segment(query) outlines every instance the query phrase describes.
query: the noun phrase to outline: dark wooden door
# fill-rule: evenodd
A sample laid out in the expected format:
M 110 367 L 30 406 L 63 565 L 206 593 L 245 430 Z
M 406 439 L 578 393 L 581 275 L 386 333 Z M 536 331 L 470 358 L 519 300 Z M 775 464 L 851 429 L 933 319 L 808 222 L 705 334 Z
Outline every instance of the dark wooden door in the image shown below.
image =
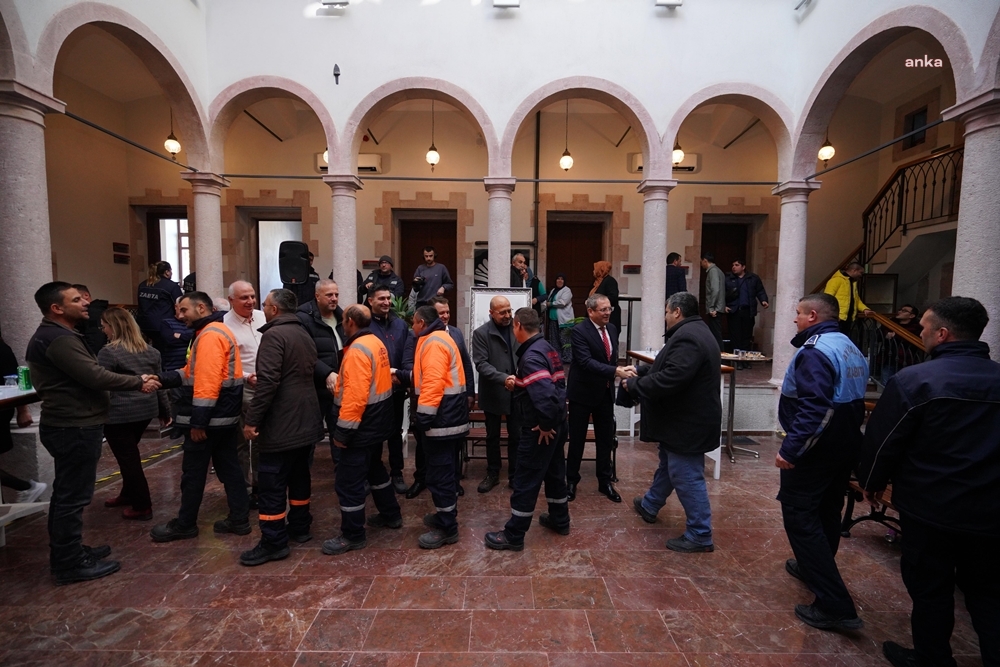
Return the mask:
M 702 225 L 702 252 L 714 252 L 716 265 L 726 274 L 732 272 L 732 264 L 737 258 L 746 261 L 748 242 L 749 225 L 744 223 L 710 223 Z M 700 304 L 702 313 L 705 313 L 705 282 L 706 272 L 701 270 L 701 277 Z M 721 320 L 723 339 L 729 340 L 728 325 L 728 318 L 722 316 Z
M 603 220 L 583 221 L 564 221 L 550 219 L 547 224 L 546 290 L 550 289 L 554 284 L 556 275 L 561 272 L 567 276 L 567 283 L 573 294 L 573 305 L 576 316 L 586 316 L 586 309 L 584 303 L 593 285 L 593 264 L 602 259 L 603 237 Z
M 396 271 L 404 282 L 408 295 L 416 268 L 424 263 L 422 251 L 425 246 L 434 246 L 436 253 L 436 262 L 445 265 L 453 281 L 457 281 L 457 221 L 453 214 L 449 217 L 446 211 L 431 217 L 428 212 L 422 211 L 411 213 L 401 211 L 396 213 L 399 224 L 400 254 Z M 458 326 L 456 290 L 444 293 L 451 303 L 451 324 Z

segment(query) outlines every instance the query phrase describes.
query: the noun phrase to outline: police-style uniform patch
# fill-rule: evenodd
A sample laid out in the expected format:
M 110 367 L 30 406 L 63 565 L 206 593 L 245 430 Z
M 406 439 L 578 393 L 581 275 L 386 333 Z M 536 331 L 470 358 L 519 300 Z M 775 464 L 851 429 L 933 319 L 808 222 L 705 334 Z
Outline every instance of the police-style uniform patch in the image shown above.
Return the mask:
M 814 347 L 819 340 L 821 335 L 817 334 L 812 336 L 804 343 L 804 347 Z

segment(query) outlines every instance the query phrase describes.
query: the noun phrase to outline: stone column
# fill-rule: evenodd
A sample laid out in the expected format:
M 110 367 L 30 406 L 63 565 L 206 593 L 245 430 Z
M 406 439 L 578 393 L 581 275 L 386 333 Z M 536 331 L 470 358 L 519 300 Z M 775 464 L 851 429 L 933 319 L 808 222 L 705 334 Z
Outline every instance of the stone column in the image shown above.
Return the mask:
M 993 360 L 1000 360 L 1000 246 L 1000 88 L 996 88 L 947 110 L 942 114 L 947 120 L 960 119 L 965 126 L 965 142 L 952 291 L 952 295 L 976 298 L 985 306 L 990 316 L 990 321 L 981 339 L 989 344 Z
M 781 212 L 776 285 L 776 293 L 772 301 L 775 314 L 772 374 L 771 383 L 780 386 L 790 359 L 795 350 L 789 343 L 796 333 L 794 322 L 795 309 L 804 292 L 808 198 L 811 192 L 819 188 L 821 183 L 814 181 L 788 181 L 774 188 L 771 193 L 781 196 Z
M 489 275 L 488 286 L 494 288 L 510 288 L 510 259 L 512 227 L 511 215 L 512 205 L 512 195 L 517 180 L 513 178 L 484 178 L 484 184 L 489 195 L 488 210 L 488 231 Z
M 333 275 L 340 289 L 340 306 L 344 308 L 357 302 L 357 225 L 356 192 L 362 188 L 362 181 L 355 175 L 327 175 L 322 179 L 330 186 L 332 193 L 333 236 Z
M 180 176 L 192 185 L 194 217 L 193 225 L 195 260 L 195 268 L 199 291 L 205 292 L 214 298 L 226 295 L 223 273 L 223 256 L 221 218 L 221 193 L 223 188 L 229 186 L 229 181 L 216 174 L 199 172 L 184 172 Z
M 639 342 L 633 335 L 633 348 L 640 342 L 643 348 L 658 349 L 663 343 L 667 236 L 667 213 L 669 192 L 677 185 L 677 180 L 642 180 L 637 189 L 644 197 L 643 225 L 642 278 L 642 302 Z
M 19 363 L 23 363 L 27 344 L 42 317 L 33 302 L 33 294 L 42 285 L 52 280 L 52 256 L 45 156 L 44 116 L 46 112 L 62 112 L 65 106 L 59 101 L 11 81 L 2 81 L 0 85 L 0 287 L 0 323 L 4 339 L 14 351 Z

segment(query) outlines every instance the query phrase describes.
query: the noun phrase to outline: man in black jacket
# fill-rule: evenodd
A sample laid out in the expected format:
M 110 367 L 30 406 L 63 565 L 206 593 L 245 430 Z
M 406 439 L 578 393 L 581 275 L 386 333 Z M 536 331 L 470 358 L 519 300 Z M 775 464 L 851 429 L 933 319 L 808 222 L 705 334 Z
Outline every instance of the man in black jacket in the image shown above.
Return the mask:
M 883 643 L 883 651 L 893 665 L 956 665 L 949 643 L 954 623 L 954 586 L 961 588 L 978 637 L 984 666 L 1000 664 L 1000 576 L 995 565 L 1000 543 L 1000 365 L 990 360 L 988 344 L 978 341 L 989 320 L 985 307 L 973 298 L 949 297 L 931 306 L 921 318 L 921 337 L 929 360 L 903 369 L 890 379 L 870 418 L 865 433 L 858 478 L 870 503 L 892 481 L 892 502 L 899 511 L 903 536 L 901 575 L 913 602 L 911 621 L 914 649 L 906 649 L 891 641 Z
M 732 263 L 732 272 L 726 276 L 725 287 L 726 309 L 728 316 L 730 334 L 734 350 L 747 350 L 751 348 L 758 301 L 765 310 L 769 307 L 768 296 L 758 275 L 746 270 L 745 260 L 737 259 Z M 750 368 L 750 363 L 738 362 L 738 369 Z
M 485 545 L 491 549 L 521 551 L 524 545 L 524 536 L 530 526 L 538 495 L 544 481 L 549 512 L 539 515 L 540 525 L 562 535 L 569 534 L 570 522 L 565 476 L 564 444 L 566 439 L 566 407 L 564 374 L 560 354 L 545 340 L 540 330 L 540 317 L 531 308 L 520 308 L 515 315 L 513 322 L 514 334 L 520 346 L 513 401 L 521 426 L 518 445 L 520 463 L 515 474 L 511 499 L 511 517 L 502 531 L 485 533 Z
M 668 549 L 685 553 L 714 551 L 711 522 L 711 510 L 704 475 L 704 454 L 719 447 L 721 431 L 720 365 L 718 344 L 707 324 L 698 316 L 698 299 L 688 292 L 677 292 L 669 298 L 665 307 L 666 343 L 657 355 L 652 366 L 644 366 L 639 369 L 640 378 L 623 380 L 624 389 L 641 404 L 640 440 L 659 443 L 659 464 L 650 487 L 644 496 L 633 498 L 633 509 L 648 523 L 652 523 L 674 490 L 686 513 L 686 529 L 683 535 L 665 542 Z
M 404 282 L 394 271 L 394 267 L 392 259 L 389 255 L 382 255 L 379 260 L 379 265 L 377 269 L 373 270 L 358 288 L 358 302 L 362 304 L 366 302 L 368 293 L 371 288 L 380 285 L 384 285 L 388 287 L 393 297 L 400 297 L 404 296 L 405 289 Z
M 256 547 L 241 554 L 240 563 L 250 567 L 289 556 L 289 538 L 299 543 L 309 542 L 312 518 L 309 509 L 311 490 L 310 464 L 313 448 L 323 437 L 318 401 L 313 382 L 317 361 L 316 345 L 296 315 L 297 302 L 293 292 L 277 288 L 268 294 L 262 308 L 267 322 L 260 330 L 262 335 L 256 358 L 256 389 L 245 419 L 244 436 L 260 446 L 258 478 L 260 541 Z
M 579 472 L 589 423 L 593 420 L 596 444 L 596 471 L 599 492 L 613 502 L 620 503 L 621 497 L 612 484 L 613 471 L 611 459 L 615 435 L 614 404 L 614 379 L 635 376 L 634 367 L 617 367 L 616 354 L 619 331 L 609 322 L 612 311 L 610 300 L 602 294 L 592 294 L 586 301 L 588 318 L 574 327 L 571 332 L 573 361 L 567 389 L 569 405 L 569 446 L 567 458 L 568 498 L 574 500 L 581 477 Z
M 343 312 L 339 305 L 339 288 L 335 280 L 323 279 L 316 284 L 315 300 L 301 305 L 296 314 L 299 320 L 303 324 L 316 345 L 317 353 L 314 375 L 315 388 L 318 399 L 321 418 L 326 420 L 328 431 L 332 435 L 335 425 L 330 412 L 333 405 L 333 389 L 338 373 L 343 344 L 347 337 L 343 327 Z M 332 455 L 335 465 L 339 460 L 339 450 L 331 447 Z
M 668 298 L 674 294 L 680 292 L 687 291 L 686 278 L 686 272 L 681 264 L 681 254 L 674 252 L 668 254 L 667 258 L 666 275 L 666 289 L 665 298 Z

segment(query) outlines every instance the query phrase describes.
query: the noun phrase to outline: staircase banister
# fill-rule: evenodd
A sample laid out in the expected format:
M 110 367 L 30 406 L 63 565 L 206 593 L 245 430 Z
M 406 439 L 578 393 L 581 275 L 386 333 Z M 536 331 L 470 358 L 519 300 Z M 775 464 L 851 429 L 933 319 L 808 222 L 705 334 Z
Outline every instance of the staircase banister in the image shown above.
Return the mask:
M 825 277 L 812 291 L 805 293 L 808 294 L 812 294 L 821 292 L 824 290 L 827 283 L 835 274 L 850 262 L 855 260 L 863 248 L 863 242 L 856 247 L 840 262 Z
M 873 319 L 886 329 L 892 332 L 902 340 L 914 346 L 919 350 L 924 350 L 923 341 L 916 335 L 907 330 L 890 318 L 878 313 L 872 313 L 870 314 L 858 313 L 859 318 L 865 317 Z
M 876 207 L 897 180 L 900 174 L 911 167 L 915 165 L 937 159 L 950 154 L 964 150 L 964 144 L 958 147 L 945 151 L 913 160 L 909 162 L 899 165 L 885 182 L 882 187 L 864 210 L 863 215 L 863 220 L 867 219 L 869 215 Z

